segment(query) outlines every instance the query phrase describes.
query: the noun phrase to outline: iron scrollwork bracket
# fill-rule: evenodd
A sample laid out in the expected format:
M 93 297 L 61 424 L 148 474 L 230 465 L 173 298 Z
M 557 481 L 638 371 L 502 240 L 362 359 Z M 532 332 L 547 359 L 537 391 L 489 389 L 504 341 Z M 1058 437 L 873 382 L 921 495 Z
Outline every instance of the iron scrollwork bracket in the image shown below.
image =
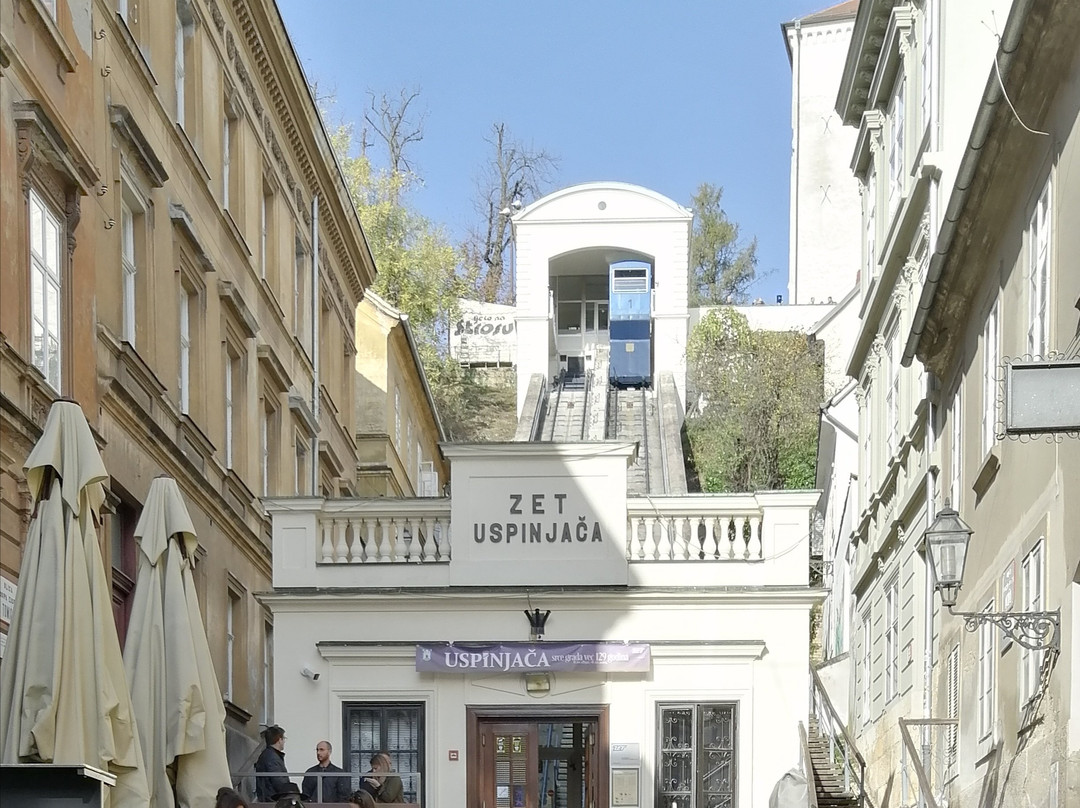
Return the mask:
M 1033 650 L 1053 650 L 1060 651 L 1060 609 L 1049 612 L 954 612 L 950 606 L 950 613 L 965 620 L 965 629 L 969 632 L 975 632 L 982 623 L 993 623 L 1012 640 L 1024 647 Z

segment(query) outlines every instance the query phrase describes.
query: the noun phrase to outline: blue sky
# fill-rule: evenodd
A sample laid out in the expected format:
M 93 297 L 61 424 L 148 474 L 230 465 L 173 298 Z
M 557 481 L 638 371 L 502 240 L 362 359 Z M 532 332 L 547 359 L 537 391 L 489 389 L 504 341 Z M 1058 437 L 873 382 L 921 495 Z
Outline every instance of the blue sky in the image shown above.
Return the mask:
M 790 139 L 790 71 L 779 23 L 828 7 L 829 0 L 550 0 L 535 2 L 380 0 L 277 0 L 308 79 L 336 95 L 336 115 L 361 122 L 371 92 L 396 94 L 400 88 L 419 88 L 418 109 L 425 113 L 424 138 L 409 154 L 425 185 L 413 194 L 414 205 L 459 240 L 474 219 L 475 179 L 489 150 L 484 138 L 493 122 L 502 121 L 518 140 L 554 154 L 560 161 L 549 191 L 586 181 L 615 180 L 647 186 L 686 206 L 699 182 L 723 185 L 725 210 L 747 236 L 758 236 L 759 279 L 753 292 L 770 302 L 786 292 Z

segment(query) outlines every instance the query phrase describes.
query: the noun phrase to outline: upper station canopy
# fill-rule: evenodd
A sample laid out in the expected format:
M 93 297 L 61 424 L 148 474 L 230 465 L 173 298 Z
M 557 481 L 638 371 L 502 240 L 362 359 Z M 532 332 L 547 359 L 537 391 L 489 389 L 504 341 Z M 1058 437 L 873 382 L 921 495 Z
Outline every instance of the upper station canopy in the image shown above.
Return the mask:
M 578 222 L 592 221 L 647 220 L 692 220 L 692 212 L 663 195 L 641 186 L 618 182 L 592 182 L 577 185 L 554 192 L 534 202 L 513 217 L 516 224 L 569 221 Z

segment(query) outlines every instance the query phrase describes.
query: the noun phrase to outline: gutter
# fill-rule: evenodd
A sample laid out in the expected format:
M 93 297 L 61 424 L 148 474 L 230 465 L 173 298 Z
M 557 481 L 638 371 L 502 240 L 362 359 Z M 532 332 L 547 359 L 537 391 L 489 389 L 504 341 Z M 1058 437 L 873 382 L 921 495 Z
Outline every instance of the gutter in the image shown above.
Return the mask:
M 442 451 L 442 443 L 446 441 L 444 429 L 424 369 L 422 361 L 417 349 L 415 339 L 409 321 L 409 315 L 400 312 L 398 317 L 403 327 L 411 354 L 418 371 L 421 383 L 434 418 L 438 433 L 440 454 Z
M 992 68 L 986 84 L 969 139 L 957 171 L 957 176 L 940 227 L 934 253 L 931 257 L 927 277 L 913 319 L 911 330 L 903 350 L 901 362 L 904 367 L 910 366 L 918 351 L 930 317 L 946 263 L 968 202 L 970 191 L 981 163 L 983 150 L 989 138 L 994 115 L 1003 95 L 1002 86 L 1010 74 L 1014 55 L 1019 46 L 1027 18 L 1035 0 L 1016 0 L 994 56 L 997 61 L 997 69 Z M 997 71 L 1002 76 L 999 83 Z
M 836 429 L 843 433 L 853 441 L 858 442 L 858 435 L 830 414 L 829 410 L 841 400 L 851 393 L 855 389 L 857 382 L 849 377 L 848 382 L 835 394 L 828 400 L 819 406 L 819 413 L 824 418 Z

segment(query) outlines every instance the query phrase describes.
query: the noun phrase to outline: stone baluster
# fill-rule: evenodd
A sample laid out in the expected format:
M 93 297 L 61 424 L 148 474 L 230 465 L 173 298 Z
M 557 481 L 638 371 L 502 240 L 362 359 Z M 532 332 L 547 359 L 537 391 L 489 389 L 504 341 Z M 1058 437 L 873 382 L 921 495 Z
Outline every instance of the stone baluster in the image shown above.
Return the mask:
M 322 563 L 333 563 L 333 542 L 332 538 L 333 524 L 333 520 L 326 517 L 321 517 L 318 524 L 321 535 L 321 542 L 320 546 Z
M 430 519 L 421 516 L 416 520 L 417 530 L 417 534 L 416 538 L 418 550 L 417 553 L 417 559 L 419 563 L 425 563 L 431 560 L 431 548 Z
M 405 516 L 401 523 L 402 555 L 405 561 L 415 561 L 413 554 L 413 549 L 419 542 L 416 533 L 416 523 L 411 516 Z
M 363 554 L 364 548 L 361 531 L 362 527 L 362 519 L 355 517 L 348 520 L 349 540 L 349 559 L 350 563 L 363 563 Z
M 341 564 L 348 563 L 348 548 L 346 540 L 347 519 L 342 518 L 333 519 L 335 539 L 335 562 Z
M 381 520 L 384 527 L 384 537 L 386 541 L 382 560 L 386 562 L 395 562 L 399 560 L 400 545 L 397 521 L 392 517 L 386 517 Z
M 746 517 L 743 515 L 737 515 L 730 518 L 734 526 L 734 540 L 732 550 L 732 557 L 743 558 L 747 557 Z
M 653 558 L 657 560 L 670 560 L 672 557 L 672 549 L 675 539 L 675 520 L 669 517 L 662 517 L 658 520 L 658 529 L 656 539 L 656 543 Z
M 376 560 L 380 563 L 385 563 L 391 560 L 392 547 L 389 531 L 390 527 L 388 519 L 384 515 L 378 518 L 376 553 Z
M 753 559 L 762 559 L 762 545 L 760 532 L 761 522 L 760 516 L 755 514 L 749 517 L 750 531 L 749 541 L 747 547 L 747 557 Z
M 719 521 L 716 516 L 705 516 L 705 536 L 702 540 L 702 546 L 701 551 L 706 558 L 713 558 L 713 561 L 720 557 L 720 538 L 717 532 L 719 525 Z

